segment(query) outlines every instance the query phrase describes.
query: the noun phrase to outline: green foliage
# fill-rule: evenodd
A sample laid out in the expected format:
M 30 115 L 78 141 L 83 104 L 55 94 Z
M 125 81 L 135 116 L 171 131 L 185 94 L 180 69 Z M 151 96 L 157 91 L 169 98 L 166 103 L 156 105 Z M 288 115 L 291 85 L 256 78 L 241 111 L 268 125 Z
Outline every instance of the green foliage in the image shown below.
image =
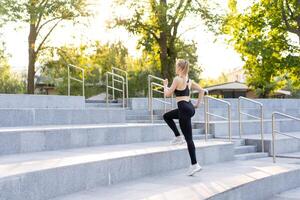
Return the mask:
M 180 34 L 178 32 L 180 26 L 187 16 L 200 16 L 203 18 L 207 19 L 211 17 L 210 11 L 208 10 L 206 1 L 196 1 L 190 0 L 170 1 L 164 0 L 156 1 L 152 0 L 142 1 L 132 0 L 130 1 L 118 1 L 119 5 L 124 5 L 134 12 L 132 15 L 124 18 L 119 18 L 115 20 L 115 26 L 121 26 L 126 28 L 129 32 L 139 36 L 138 48 L 142 49 L 145 53 L 150 54 L 149 58 L 153 59 L 152 63 L 156 63 L 160 72 L 160 76 L 170 79 L 172 79 L 175 73 L 175 64 L 176 58 L 188 58 L 191 64 L 192 68 L 199 70 L 191 70 L 191 76 L 198 79 L 200 71 L 196 63 L 197 62 L 196 47 L 193 42 L 190 44 L 182 39 Z
M 42 69 L 42 76 L 47 77 L 51 84 L 55 84 L 59 94 L 67 94 L 67 64 L 71 64 L 85 69 L 86 95 L 88 97 L 98 94 L 105 91 L 105 74 L 107 71 L 111 71 L 112 67 L 116 67 L 122 69 L 127 70 L 129 78 L 129 92 L 130 96 L 145 96 L 147 93 L 147 76 L 151 73 L 157 73 L 155 70 L 155 66 L 144 53 L 141 58 L 133 58 L 129 56 L 127 48 L 120 42 L 113 44 L 102 44 L 96 41 L 96 42 L 90 45 L 83 45 L 79 47 L 63 47 L 59 49 L 52 48 L 43 59 L 45 64 Z M 82 95 L 82 86 L 79 82 L 71 81 L 71 95 Z M 79 70 L 70 69 L 71 76 L 81 80 L 82 74 Z M 53 57 L 57 57 L 57 60 L 52 60 Z M 116 93 L 117 96 L 121 95 Z
M 228 78 L 225 73 L 222 73 L 219 77 L 215 79 L 209 78 L 201 80 L 200 83 L 203 88 L 208 87 L 213 85 L 222 84 L 228 82 Z
M 242 59 L 245 63 L 244 67 L 247 78 L 247 82 L 249 86 L 256 90 L 257 94 L 261 97 L 267 97 L 276 89 L 282 87 L 282 81 L 278 81 L 278 77 L 287 69 L 299 69 L 299 45 L 295 46 L 290 40 L 288 36 L 289 31 L 283 18 L 283 8 L 282 1 L 260 0 L 242 13 L 238 13 L 236 0 L 229 0 L 229 7 L 231 11 L 226 17 L 222 31 L 232 37 L 229 41 L 234 47 L 236 51 L 240 54 Z M 289 3 L 290 6 L 296 3 Z
M 11 21 L 27 23 L 29 25 L 28 48 L 28 76 L 27 84 L 28 82 L 27 91 L 28 93 L 33 94 L 34 90 L 35 64 L 38 59 L 39 53 L 45 48 L 45 44 L 49 38 L 52 33 L 62 21 L 72 21 L 73 23 L 77 23 L 78 18 L 88 16 L 88 12 L 86 10 L 86 0 L 17 0 L 0 0 L 1 7 L 0 11 L 4 17 L 4 21 Z
M 6 55 L 5 55 L 3 50 L 0 49 L 0 93 L 6 93 L 11 94 L 20 93 L 24 93 L 25 91 L 25 81 L 17 74 L 12 72 L 8 63 L 7 62 Z

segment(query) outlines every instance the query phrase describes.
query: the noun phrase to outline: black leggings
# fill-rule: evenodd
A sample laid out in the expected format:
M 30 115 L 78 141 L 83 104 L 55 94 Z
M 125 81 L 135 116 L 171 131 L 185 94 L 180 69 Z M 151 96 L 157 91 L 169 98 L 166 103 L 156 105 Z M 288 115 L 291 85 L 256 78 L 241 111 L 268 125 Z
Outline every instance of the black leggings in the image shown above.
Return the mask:
M 178 109 L 173 110 L 164 114 L 163 117 L 166 122 L 173 131 L 175 135 L 176 136 L 180 136 L 180 134 L 173 119 L 179 119 L 179 121 L 180 127 L 187 143 L 187 145 L 192 165 L 197 163 L 196 157 L 195 146 L 193 141 L 192 130 L 191 118 L 195 115 L 195 111 L 194 107 L 191 102 L 183 101 L 181 101 L 177 103 L 178 107 Z

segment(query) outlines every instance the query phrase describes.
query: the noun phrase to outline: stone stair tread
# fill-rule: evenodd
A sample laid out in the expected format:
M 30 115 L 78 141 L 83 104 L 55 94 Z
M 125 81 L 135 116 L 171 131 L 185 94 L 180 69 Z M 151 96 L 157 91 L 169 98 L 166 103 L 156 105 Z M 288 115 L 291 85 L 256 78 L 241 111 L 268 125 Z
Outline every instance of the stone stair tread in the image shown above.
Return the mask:
M 272 198 L 269 200 L 299 200 L 300 198 L 300 187 L 298 188 L 297 188 L 287 191 L 281 193 L 276 195 Z
M 235 158 L 238 160 L 243 160 L 254 159 L 259 158 L 268 157 L 268 153 L 258 152 L 254 152 L 256 153 L 251 153 L 239 154 L 235 155 Z
M 174 146 L 169 144 L 169 142 L 149 142 L 147 143 L 138 143 L 122 145 L 108 145 L 97 147 L 93 147 L 72 149 L 56 151 L 50 151 L 33 153 L 21 154 L 17 154 L 5 156 L 0 156 L 0 178 L 21 174 L 36 171 L 55 168 L 88 163 L 100 161 L 127 157 L 141 155 L 163 152 L 180 150 L 186 148 L 186 144 Z M 195 141 L 195 146 L 199 148 L 208 146 L 230 144 L 225 142 L 219 141 L 215 141 L 211 140 L 207 142 L 201 141 Z
M 300 166 L 290 165 L 286 163 L 282 163 L 274 165 L 270 158 L 265 158 L 247 161 L 234 161 L 205 166 L 204 166 L 202 171 L 192 177 L 185 176 L 185 170 L 178 170 L 163 174 L 139 179 L 106 187 L 99 187 L 64 196 L 58 197 L 51 200 L 97 200 L 101 199 L 118 200 L 143 200 L 147 199 L 156 200 L 196 200 L 207 199 L 221 193 L 233 190 L 240 187 L 240 186 L 265 179 L 275 175 L 283 174 L 295 170 L 299 170 Z
M 55 125 L 44 125 L 28 126 L 8 127 L 0 127 L 0 133 L 2 132 L 6 132 L 25 131 L 39 131 L 52 130 L 71 129 L 79 129 L 98 128 L 106 128 L 121 127 L 119 128 L 126 127 L 135 127 L 154 126 L 160 126 L 163 124 L 151 123 L 142 123 L 144 124 L 138 123 L 111 123 L 105 124 L 75 124 Z
M 257 147 L 253 145 L 247 145 L 243 146 L 235 146 L 234 152 L 235 150 L 236 155 L 249 153 L 253 153 L 257 152 Z

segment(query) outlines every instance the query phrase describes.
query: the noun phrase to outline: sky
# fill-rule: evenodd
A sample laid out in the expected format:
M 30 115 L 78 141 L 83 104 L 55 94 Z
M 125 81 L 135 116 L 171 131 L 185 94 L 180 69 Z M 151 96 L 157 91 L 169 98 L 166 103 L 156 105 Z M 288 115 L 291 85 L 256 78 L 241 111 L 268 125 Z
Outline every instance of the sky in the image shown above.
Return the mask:
M 107 22 L 113 17 L 113 13 L 117 13 L 119 15 L 125 15 L 129 12 L 123 8 L 116 8 L 111 5 L 113 1 L 101 0 L 92 0 L 94 5 L 90 7 L 95 15 L 87 20 L 86 25 L 78 25 L 74 26 L 69 24 L 64 24 L 53 32 L 53 34 L 50 38 L 49 44 L 52 46 L 73 45 L 78 45 L 82 43 L 87 43 L 96 40 L 98 40 L 104 43 L 109 42 L 122 41 L 129 50 L 129 53 L 133 56 L 139 56 L 140 52 L 136 50 L 137 37 L 126 32 L 123 28 L 113 29 L 107 29 Z M 185 32 L 186 28 L 190 26 L 200 25 L 197 28 L 185 33 L 182 37 L 186 40 L 194 40 L 197 44 L 198 63 L 202 66 L 203 69 L 202 78 L 217 78 L 221 73 L 237 67 L 242 67 L 243 63 L 238 55 L 231 46 L 227 45 L 224 40 L 219 40 L 215 41 L 215 36 L 211 33 L 205 30 L 205 26 L 199 20 L 189 19 L 184 22 L 182 28 L 178 31 Z M 26 70 L 28 61 L 27 48 L 28 27 L 19 23 L 17 27 L 15 24 L 9 24 L 4 27 L 3 36 L 6 43 L 6 47 L 7 51 L 10 55 L 9 62 L 14 70 L 18 71 L 22 71 Z M 251 0 L 239 0 L 239 7 L 242 9 L 246 7 L 250 4 Z M 213 0 L 218 2 L 225 10 L 227 6 L 227 0 Z

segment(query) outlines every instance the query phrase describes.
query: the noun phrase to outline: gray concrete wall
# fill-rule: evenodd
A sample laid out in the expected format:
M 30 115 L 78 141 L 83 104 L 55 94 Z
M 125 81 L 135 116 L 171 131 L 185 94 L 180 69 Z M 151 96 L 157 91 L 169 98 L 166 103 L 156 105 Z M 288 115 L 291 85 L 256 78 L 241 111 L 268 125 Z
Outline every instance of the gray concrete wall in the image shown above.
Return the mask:
M 28 126 L 45 125 L 51 125 L 74 124 L 83 124 L 116 123 L 121 123 L 125 122 L 125 109 L 0 109 L 0 127 Z
M 43 200 L 80 191 L 85 189 L 92 188 L 96 186 L 114 184 L 121 182 L 139 178 L 144 176 L 167 172 L 178 169 L 187 167 L 189 164 L 189 159 L 185 148 L 181 149 L 173 148 L 172 150 L 164 151 L 150 152 L 146 151 L 142 154 L 125 156 L 125 151 L 120 158 L 99 160 L 91 162 L 84 162 L 80 164 L 67 165 L 54 168 L 33 171 L 28 173 L 0 178 L 0 199 L 11 200 Z M 233 144 L 220 144 L 222 145 L 202 146 L 197 148 L 197 153 L 198 161 L 203 165 L 212 164 L 218 162 L 228 161 L 233 159 Z
M 0 94 L 0 108 L 74 108 L 78 109 L 86 107 L 85 106 L 85 101 L 84 97 L 80 96 L 74 96 L 52 95 L 38 95 L 18 94 Z
M 170 140 L 174 138 L 174 134 L 168 126 L 164 124 L 158 125 L 142 125 L 144 124 L 136 125 L 124 125 L 92 125 L 70 126 L 38 128 L 8 129 L 4 130 L 0 130 L 0 155 L 25 153 L 43 151 L 49 151 L 76 148 L 91 147 L 105 145 L 109 145 L 126 144 L 142 142 L 149 142 Z

